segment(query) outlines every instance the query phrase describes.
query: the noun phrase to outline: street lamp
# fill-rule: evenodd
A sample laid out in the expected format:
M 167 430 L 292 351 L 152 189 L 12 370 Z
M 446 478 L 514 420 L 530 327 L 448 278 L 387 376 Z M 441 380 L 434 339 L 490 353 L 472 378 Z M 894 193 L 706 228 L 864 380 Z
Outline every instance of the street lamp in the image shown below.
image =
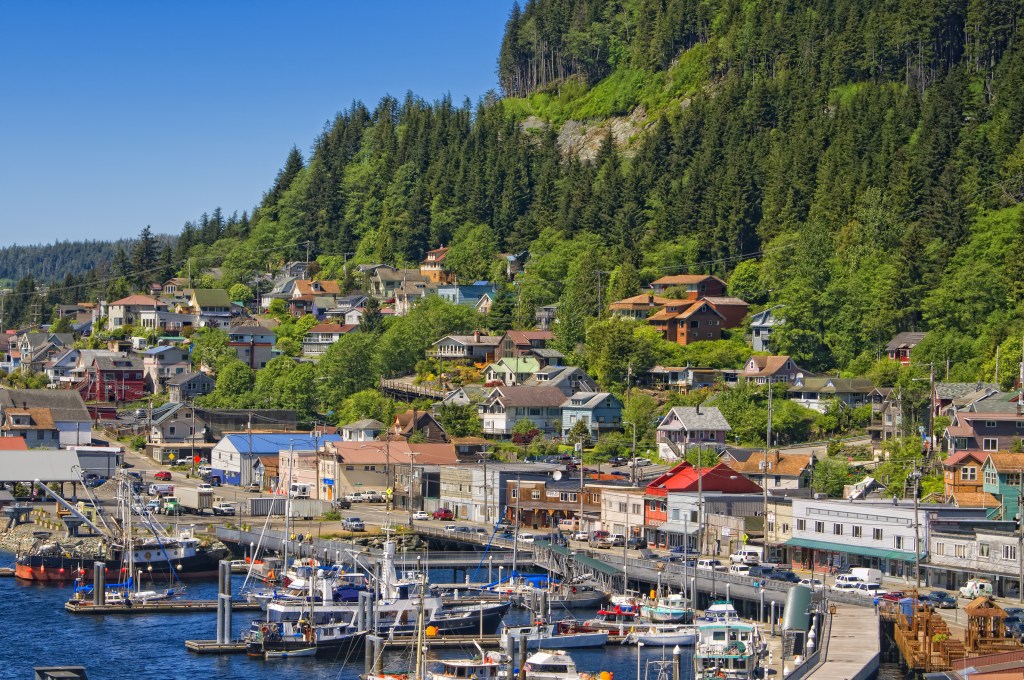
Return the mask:
M 623 425 L 630 425 L 632 428 L 631 461 L 632 470 L 631 474 L 632 482 L 635 486 L 637 482 L 636 448 L 636 425 L 632 422 L 625 422 L 624 420 Z

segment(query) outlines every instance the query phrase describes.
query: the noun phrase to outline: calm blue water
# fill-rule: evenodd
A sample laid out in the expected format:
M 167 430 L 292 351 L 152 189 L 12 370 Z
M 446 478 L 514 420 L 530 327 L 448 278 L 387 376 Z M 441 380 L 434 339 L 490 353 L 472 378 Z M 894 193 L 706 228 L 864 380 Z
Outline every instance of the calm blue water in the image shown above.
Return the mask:
M 0 604 L 3 624 L 0 640 L 0 679 L 31 679 L 33 665 L 85 665 L 91 680 L 192 678 L 238 680 L 264 677 L 279 680 L 356 680 L 363 669 L 363 653 L 355 652 L 350 659 L 305 658 L 265 661 L 240 655 L 211 656 L 191 654 L 184 649 L 184 639 L 214 639 L 216 635 L 215 613 L 114 616 L 104 617 L 71 615 L 62 608 L 71 593 L 71 587 L 44 586 L 4 577 L 0 581 Z M 614 671 L 617 680 L 636 678 L 636 648 L 612 645 L 602 649 L 571 651 L 580 671 Z M 396 652 L 385 658 L 385 670 L 405 672 L 412 666 L 408 652 Z M 187 586 L 190 599 L 215 598 L 216 583 L 197 583 Z M 257 614 L 244 611 L 233 616 L 233 633 L 237 636 Z M 462 658 L 474 656 L 475 649 L 437 651 L 437 657 Z M 644 677 L 645 660 L 663 658 L 662 650 L 642 649 L 640 678 Z M 451 571 L 431 572 L 432 582 L 452 582 Z M 526 612 L 512 611 L 509 621 L 518 624 L 529 619 Z M 689 654 L 683 659 L 684 679 L 692 676 Z M 0 563 L 11 564 L 11 555 L 0 553 Z M 243 579 L 239 575 L 234 584 L 237 593 Z

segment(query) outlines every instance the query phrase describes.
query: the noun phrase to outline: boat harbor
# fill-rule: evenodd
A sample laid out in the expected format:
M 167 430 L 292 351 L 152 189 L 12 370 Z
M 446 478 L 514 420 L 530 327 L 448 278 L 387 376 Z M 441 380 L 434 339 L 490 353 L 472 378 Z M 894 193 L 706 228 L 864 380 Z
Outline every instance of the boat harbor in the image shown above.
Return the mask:
M 137 615 L 212 612 L 217 610 L 217 600 L 175 600 L 140 602 L 133 603 L 130 601 L 95 604 L 91 601 L 80 601 L 72 600 L 65 603 L 64 609 L 72 614 L 87 615 Z M 239 601 L 232 603 L 232 608 L 236 611 L 259 611 L 259 604 L 254 602 Z

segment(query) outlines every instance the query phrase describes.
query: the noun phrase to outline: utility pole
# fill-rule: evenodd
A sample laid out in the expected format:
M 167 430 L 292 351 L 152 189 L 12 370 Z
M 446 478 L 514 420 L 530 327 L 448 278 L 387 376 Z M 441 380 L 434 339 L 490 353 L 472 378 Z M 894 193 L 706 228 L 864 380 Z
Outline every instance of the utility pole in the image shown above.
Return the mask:
M 920 591 L 921 583 L 920 556 L 920 533 L 919 510 L 919 486 L 922 473 L 918 470 L 916 461 L 912 476 L 914 483 L 914 551 L 915 573 L 916 589 Z
M 1018 548 L 1017 553 L 1019 578 L 1018 585 L 1018 597 L 1019 603 L 1024 603 L 1024 551 L 1024 524 L 1024 474 L 1024 470 L 1018 467 L 1018 511 L 1017 518 Z
M 768 496 L 769 449 L 771 445 L 772 431 L 772 403 L 773 393 L 771 381 L 769 379 L 768 388 L 768 413 L 766 437 L 766 444 L 764 453 L 763 472 L 763 512 L 762 514 L 765 531 L 767 528 Z

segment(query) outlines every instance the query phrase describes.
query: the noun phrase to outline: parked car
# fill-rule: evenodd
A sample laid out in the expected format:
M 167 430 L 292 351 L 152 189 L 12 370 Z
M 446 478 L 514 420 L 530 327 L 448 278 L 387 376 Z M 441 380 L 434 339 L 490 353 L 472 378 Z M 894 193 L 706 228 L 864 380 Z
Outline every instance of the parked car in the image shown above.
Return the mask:
M 342 499 L 335 499 L 332 503 L 332 507 L 336 509 L 350 509 L 352 506 L 351 502 L 345 499 L 341 498 Z
M 456 529 L 456 533 L 468 534 L 472 533 L 472 531 L 470 527 L 462 526 L 457 526 Z
M 795 572 L 784 570 L 774 570 L 766 577 L 771 580 L 777 580 L 792 583 L 799 583 L 801 578 L 794 573 Z
M 260 484 L 256 482 L 252 482 L 247 486 L 246 491 L 252 493 L 259 493 L 263 490 Z
M 449 508 L 439 508 L 433 512 L 433 518 L 437 520 L 450 520 L 454 519 L 454 512 Z
M 606 539 L 610 536 L 610 532 L 603 530 L 598 530 L 590 533 L 590 542 L 596 543 L 602 539 Z
M 420 510 L 421 511 L 414 512 L 412 516 L 413 520 L 430 520 L 430 514 L 424 511 Z
M 919 598 L 921 602 L 928 604 L 936 608 L 945 609 L 953 609 L 957 608 L 958 604 L 957 598 L 945 591 L 934 591 L 923 595 Z M 1007 613 L 1012 616 L 1010 609 L 1006 609 Z M 1024 613 L 1024 609 L 1016 613 Z
M 208 483 L 200 483 L 197 487 L 197 491 L 213 491 L 213 486 Z
M 365 531 L 365 523 L 358 517 L 350 517 L 344 519 L 342 522 L 343 529 L 350 531 Z
M 804 578 L 799 581 L 799 584 L 812 589 L 813 590 L 823 590 L 827 588 L 821 579 L 813 578 L 815 579 L 808 578 Z
M 642 549 L 647 548 L 648 543 L 645 538 L 641 537 L 633 537 L 627 540 L 627 544 L 628 548 L 633 549 Z
M 143 481 L 144 479 L 144 473 L 137 471 L 130 471 L 126 473 L 130 477 L 136 479 L 134 480 Z
M 506 518 L 501 518 L 495 525 L 497 529 L 507 530 L 514 528 L 513 522 Z
M 618 546 L 620 547 L 626 545 L 626 539 L 625 535 L 621 534 L 610 534 L 608 537 L 614 546 Z
M 455 533 L 458 527 L 455 525 L 446 525 L 443 530 L 447 533 Z
M 589 538 L 589 533 L 585 531 L 579 531 L 572 534 L 572 539 L 578 541 L 587 541 Z
M 645 458 L 635 458 L 635 467 L 644 467 L 652 465 L 652 461 Z
M 214 515 L 223 516 L 234 516 L 236 513 L 236 509 L 233 504 L 224 502 L 213 504 L 212 509 Z
M 732 575 L 745 576 L 749 576 L 750 566 L 743 564 L 734 564 L 729 567 L 729 573 Z
M 366 501 L 363 492 L 351 492 L 344 497 L 352 503 L 357 503 Z
M 154 479 L 160 481 L 169 481 L 173 478 L 170 471 L 161 470 L 154 474 Z
M 497 539 L 503 541 L 515 541 L 515 534 L 511 532 L 505 532 L 497 536 Z
M 485 538 L 492 533 L 483 528 L 478 527 L 473 529 L 473 533 L 479 538 Z
M 868 597 L 879 597 L 886 595 L 887 592 L 880 583 L 859 583 L 853 592 Z
M 614 544 L 609 537 L 606 536 L 598 538 L 595 542 L 595 547 L 599 549 L 608 549 L 612 548 Z
M 889 591 L 882 595 L 880 600 L 896 602 L 910 595 L 904 591 Z
M 726 571 L 728 568 L 717 559 L 701 559 L 696 562 L 696 568 L 701 569 L 719 571 Z
M 758 565 L 750 567 L 748 574 L 749 576 L 757 578 L 767 578 L 776 570 L 772 567 Z
M 214 487 L 218 487 L 222 485 L 220 477 L 211 474 L 209 475 L 205 475 L 201 478 L 203 482 L 210 485 Z
M 535 542 L 535 536 L 530 533 L 520 533 L 518 537 L 519 542 L 530 543 Z

